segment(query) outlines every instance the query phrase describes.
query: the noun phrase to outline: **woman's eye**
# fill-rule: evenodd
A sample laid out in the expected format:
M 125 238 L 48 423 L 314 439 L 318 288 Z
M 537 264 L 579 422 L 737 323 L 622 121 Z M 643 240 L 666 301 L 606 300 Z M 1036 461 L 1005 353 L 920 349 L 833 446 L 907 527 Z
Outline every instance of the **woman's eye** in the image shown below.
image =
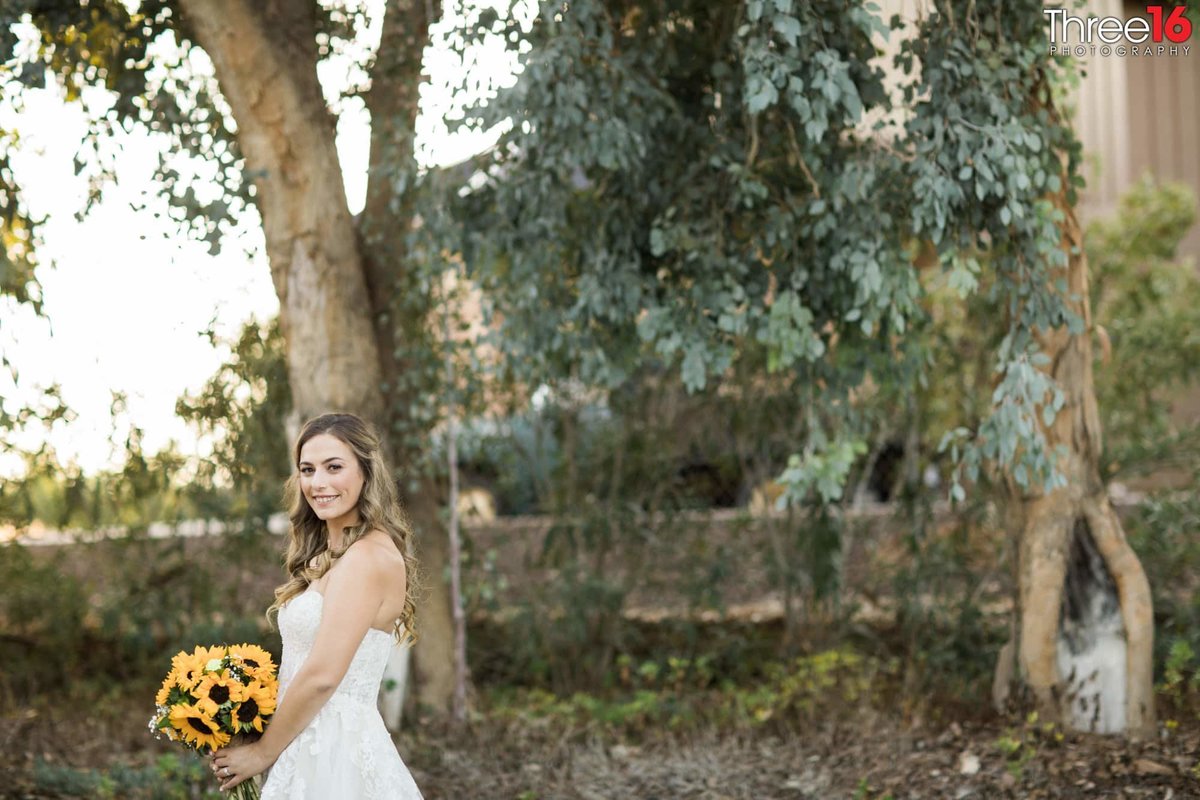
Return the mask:
M 329 466 L 330 471 L 336 471 L 340 470 L 341 466 L 342 465 L 334 464 Z
M 300 473 L 304 475 L 312 474 L 311 473 L 313 470 L 309 467 L 305 467 L 300 469 Z

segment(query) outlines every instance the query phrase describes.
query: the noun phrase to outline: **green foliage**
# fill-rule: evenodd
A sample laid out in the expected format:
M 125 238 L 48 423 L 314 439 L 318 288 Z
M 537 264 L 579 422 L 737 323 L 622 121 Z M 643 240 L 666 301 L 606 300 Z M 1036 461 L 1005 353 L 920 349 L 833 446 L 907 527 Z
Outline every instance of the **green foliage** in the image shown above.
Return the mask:
M 687 394 L 675 377 L 647 368 L 611 391 L 586 391 L 571 381 L 543 383 L 532 405 L 523 405 L 515 398 L 505 413 L 467 419 L 460 443 L 460 464 L 470 482 L 487 486 L 496 494 L 501 514 L 555 513 L 577 509 L 580 501 L 656 511 L 732 506 L 744 502 L 753 486 L 768 479 L 784 466 L 790 445 L 806 423 L 805 396 L 798 394 L 796 382 L 786 377 L 771 382 L 760 381 L 747 362 L 743 383 L 731 379 L 724 390 Z
M 18 478 L 0 484 L 0 520 L 23 529 L 36 520 L 50 527 L 94 531 L 114 526 L 143 531 L 154 521 L 175 522 L 195 512 L 178 479 L 184 468 L 184 459 L 171 445 L 154 455 L 145 453 L 142 444 L 142 430 L 131 422 L 126 426 L 124 439 L 115 431 L 114 450 L 123 454 L 123 466 L 86 477 L 77 465 L 60 463 L 54 450 L 44 444 L 37 452 L 23 453 L 26 471 Z M 115 423 L 127 422 L 125 396 L 114 392 L 111 412 Z
M 36 37 L 22 48 L 6 23 L 0 43 L 4 58 L 0 76 L 6 102 L 20 104 L 23 88 L 56 83 L 69 103 L 82 100 L 84 89 L 100 89 L 84 107 L 87 130 L 76 159 L 76 170 L 90 181 L 87 212 L 115 179 L 113 154 L 128 130 L 148 131 L 159 148 L 155 181 L 158 191 L 145 205 L 175 221 L 181 232 L 217 251 L 225 234 L 245 223 L 256 224 L 255 174 L 246 170 L 235 124 L 208 57 L 195 46 L 188 18 L 173 0 L 150 0 L 132 5 L 116 0 L 53 0 L 37 3 L 19 0 L 6 6 L 6 19 L 21 19 L 31 25 Z M 419 213 L 432 221 L 438 214 L 436 203 L 418 208 L 413 201 L 416 167 L 409 150 L 399 147 L 400 163 L 385 163 L 378 172 L 397 176 L 394 202 L 361 220 L 361 251 L 374 292 L 372 308 L 382 310 L 377 333 L 384 355 L 392 361 L 390 384 L 381 387 L 389 399 L 389 419 L 383 420 L 396 464 L 404 464 L 414 479 L 422 472 L 439 471 L 431 460 L 429 433 L 442 418 L 438 401 L 444 394 L 443 356 L 457 351 L 431 334 L 439 328 L 436 312 L 451 298 L 437 287 L 446 259 L 409 220 Z M 21 203 L 21 193 L 8 167 L 8 154 L 20 144 L 7 137 L 0 139 L 0 209 L 7 223 L 0 267 L 0 289 L 30 302 L 39 302 L 32 270 L 35 231 Z M 346 43 L 368 26 L 368 14 L 351 3 L 310 3 L 313 42 L 275 40 L 270 46 L 294 46 L 302 58 L 311 55 L 314 67 L 324 58 L 355 52 Z M 237 497 L 218 497 L 210 474 L 201 479 L 201 504 L 212 510 L 231 503 L 236 514 L 261 514 L 261 486 L 239 486 Z M 187 413 L 198 423 L 221 402 L 221 387 L 212 384 Z M 259 452 L 270 468 L 253 473 L 267 483 L 279 472 L 274 447 Z M 231 462 L 251 468 L 244 451 L 215 468 L 219 476 Z M 231 436 L 226 441 L 253 444 L 253 437 Z M 270 14 L 251 2 L 246 9 L 251 14 Z M 409 88 L 414 98 L 420 78 L 418 69 Z M 363 93 L 365 85 L 351 86 L 344 94 Z M 260 23 L 271 32 L 274 22 L 265 17 Z M 271 381 L 273 394 L 284 384 Z
M 921 340 L 907 334 L 925 320 L 921 285 L 911 262 L 914 239 L 931 241 L 956 290 L 967 295 L 978 287 L 981 264 L 992 269 L 990 302 L 1009 323 L 990 368 L 1001 378 L 980 426 L 958 431 L 956 452 L 972 478 L 986 461 L 1010 468 L 1020 484 L 1052 480 L 1052 456 L 1042 444 L 1039 409 L 1050 417 L 1060 400 L 1040 367 L 1033 328 L 1073 324 L 1050 277 L 1065 261 L 1057 233 L 1061 218 L 1046 195 L 1074 189 L 1078 146 L 1047 98 L 1056 67 L 1047 59 L 1041 6 L 1030 1 L 1006 10 L 1003 20 L 966 3 L 939 3 L 899 53 L 906 118 L 900 130 L 879 121 L 893 109 L 871 37 L 886 33 L 873 4 L 655 2 L 622 14 L 595 0 L 545 4 L 528 32 L 514 20 L 474 18 L 457 34 L 460 47 L 490 35 L 507 35 L 523 50 L 520 80 L 467 117 L 465 125 L 487 126 L 511 120 L 473 192 L 461 204 L 458 229 L 469 272 L 487 294 L 506 368 L 528 381 L 570 372 L 589 385 L 616 386 L 641 363 L 663 361 L 694 391 L 724 377 L 756 344 L 765 349 L 765 372 L 791 371 L 819 392 L 831 419 L 802 438 L 809 459 L 827 441 L 848 443 L 861 438 L 850 398 L 869 373 L 876 385 L 911 386 L 923 371 Z M 832 482 L 848 476 L 847 460 L 835 456 L 819 498 L 836 497 Z
M 1022 722 L 1019 728 L 1011 728 L 995 742 L 995 746 L 1004 759 L 1005 768 L 1013 778 L 1020 780 L 1027 765 L 1046 750 L 1058 748 L 1066 737 L 1054 722 L 1039 722 L 1038 712 L 1031 712 Z
M 865 777 L 861 778 L 853 796 L 853 800 L 894 800 L 894 796 L 889 792 L 885 792 L 881 794 L 877 794 L 874 788 Z
M 1164 679 L 1173 648 L 1187 648 L 1194 652 L 1200 652 L 1200 583 L 1197 579 L 1196 565 L 1200 563 L 1200 544 L 1194 532 L 1200 527 L 1200 495 L 1193 491 L 1176 496 L 1152 497 L 1138 507 L 1126 522 L 1130 542 L 1150 579 L 1155 613 L 1155 672 L 1160 679 Z
M 263 326 L 253 320 L 245 325 L 236 341 L 222 342 L 210 331 L 213 344 L 230 348 L 230 357 L 194 396 L 183 396 L 176 403 L 176 413 L 213 441 L 213 455 L 199 464 L 197 477 L 188 487 L 203 516 L 238 517 L 263 519 L 278 510 L 282 487 L 289 474 L 291 461 L 284 424 L 292 405 L 282 336 L 277 319 Z
M 55 427 L 73 422 L 76 416 L 61 397 L 61 388 L 57 383 L 41 390 L 40 395 L 34 402 L 20 408 L 13 408 L 11 403 L 6 404 L 0 397 L 0 440 L 0 454 L 21 456 L 27 463 L 26 474 L 53 477 L 54 471 L 48 467 L 57 464 L 57 457 L 45 440 Z M 20 524 L 34 516 L 34 505 L 29 496 L 21 489 L 19 481 L 0 481 L 0 521 Z M 15 443 L 21 433 L 27 432 L 36 425 L 48 435 L 36 452 L 23 452 Z M 18 379 L 17 368 L 0 352 L 0 360 L 10 373 L 14 385 Z M 62 513 L 62 507 L 54 509 L 54 513 Z
M 36 275 L 38 234 L 39 220 L 33 219 L 19 196 L 9 188 L 17 185 L 12 169 L 11 158 L 18 145 L 16 135 L 10 131 L 0 131 L 0 189 L 9 189 L 0 193 L 0 297 L 8 296 L 20 303 L 27 303 L 40 315 L 42 303 L 41 287 Z M 11 365 L 6 355 L 0 353 L 0 364 L 11 369 Z
M 1165 718 L 1167 731 L 1175 731 L 1182 722 L 1200 721 L 1200 611 L 1200 571 L 1195 567 L 1200 561 L 1200 543 L 1195 534 L 1200 521 L 1200 494 L 1193 491 L 1150 498 L 1139 506 L 1127 521 L 1129 540 L 1150 580 L 1155 616 L 1154 669 L 1161 717 Z
M 133 8 L 119 0 L 30 2 L 17 0 L 11 18 L 25 17 L 35 28 L 38 36 L 33 48 L 17 50 L 15 37 L 6 24 L 0 46 L 7 64 L 2 77 L 7 101 L 19 102 L 21 88 L 57 83 L 68 102 L 79 102 L 86 87 L 106 89 L 112 104 L 87 115 L 87 129 L 76 158 L 76 170 L 89 179 L 88 209 L 99 200 L 106 186 L 116 181 L 111 147 L 124 131 L 137 127 L 153 133 L 164 145 L 155 175 L 170 215 L 185 233 L 218 250 L 223 233 L 252 205 L 251 181 L 247 179 L 229 111 L 212 73 L 201 66 L 209 62 L 194 49 L 184 16 L 171 0 L 144 0 Z M 182 164 L 188 157 L 207 162 L 208 167 L 197 171 Z M 19 187 L 7 182 L 4 188 L 19 198 Z
M 746 683 L 717 679 L 703 660 L 668 658 L 665 662 L 645 662 L 635 668 L 626 660 L 619 665 L 626 678 L 619 693 L 602 695 L 580 692 L 564 696 L 538 689 L 497 693 L 488 712 L 497 721 L 539 722 L 565 734 L 595 728 L 617 738 L 640 739 L 661 731 L 690 732 L 715 728 L 726 731 L 766 728 L 783 732 L 805 724 L 820 710 L 871 705 L 882 680 L 889 674 L 890 666 L 847 649 L 834 649 L 786 661 L 763 664 L 762 676 Z
M 6 636 L 0 640 L 0 659 L 7 665 L 0 677 L 0 705 L 15 697 L 45 695 L 76 682 L 105 687 L 114 679 L 154 684 L 167 672 L 172 654 L 200 643 L 257 641 L 278 653 L 277 636 L 269 631 L 262 610 L 270 600 L 270 580 L 277 580 L 278 542 L 261 535 L 246 533 L 213 538 L 182 537 L 154 539 L 139 535 L 64 548 L 11 545 L 0 546 L 0 575 L 7 589 L 0 599 L 0 618 L 4 618 Z
M 0 619 L 4 619 L 6 636 L 0 638 L 0 660 L 6 664 L 0 682 L 5 695 L 26 696 L 61 685 L 72 679 L 87 661 L 84 624 L 88 614 L 88 598 L 84 587 L 80 582 L 61 579 L 63 558 L 35 559 L 29 548 L 14 544 L 0 546 L 0 580 L 6 588 L 0 599 Z
M 621 617 L 625 594 L 624 587 L 605 575 L 592 575 L 572 563 L 559 570 L 555 580 L 548 582 L 532 593 L 531 602 L 520 604 L 512 627 L 515 634 L 514 647 L 525 655 L 530 673 L 527 677 L 535 683 L 547 684 L 559 691 L 598 685 L 610 669 L 617 652 L 623 645 L 625 629 Z
M 552 473 L 559 467 L 560 445 L 554 434 L 551 414 L 526 410 L 498 420 L 476 419 L 466 421 L 458 443 L 460 468 L 472 483 L 482 483 L 490 488 L 497 500 L 497 513 L 509 515 L 531 514 L 550 506 Z
M 1087 227 L 1085 242 L 1090 269 L 1092 318 L 1099 332 L 1094 341 L 1096 395 L 1105 439 L 1101 467 L 1104 478 L 1125 480 L 1167 468 L 1194 471 L 1200 429 L 1172 418 L 1172 406 L 1196 381 L 1200 342 L 1194 332 L 1200 328 L 1200 283 L 1191 264 L 1178 258 L 1175 248 L 1194 220 L 1195 202 L 1186 187 L 1142 182 L 1122 199 L 1120 214 Z M 984 255 L 974 268 L 981 273 L 978 293 L 962 302 L 954 288 L 952 274 L 933 275 L 925 280 L 931 321 L 915 333 L 924 337 L 932 361 L 919 395 L 922 432 L 948 431 L 941 445 L 956 461 L 962 454 L 962 446 L 989 415 L 990 393 L 998 390 L 991 368 L 991 356 L 1005 337 L 1005 322 L 990 312 L 995 279 Z M 977 469 L 971 476 L 986 485 L 989 476 Z M 1037 387 L 1038 376 L 1033 374 L 1025 385 Z M 975 493 L 987 490 L 976 484 Z
M 528 37 L 531 44 L 519 82 L 482 110 L 479 125 L 513 117 L 515 125 L 494 151 L 493 179 L 470 199 L 465 224 L 467 263 L 503 316 L 502 347 L 521 374 L 546 375 L 578 363 L 583 382 L 614 385 L 646 356 L 677 362 L 683 382 L 694 391 L 726 371 L 745 340 L 765 343 L 778 370 L 824 355 L 833 332 L 823 327 L 856 307 L 862 319 L 841 337 L 863 340 L 876 318 L 911 307 L 912 277 L 879 261 L 890 253 L 869 231 L 889 232 L 888 215 L 876 216 L 873 188 L 898 161 L 850 136 L 863 95 L 883 103 L 881 71 L 865 64 L 873 51 L 868 35 L 879 25 L 870 15 L 812 7 L 805 10 L 810 26 L 782 66 L 798 81 L 825 91 L 811 108 L 815 136 L 795 138 L 786 110 L 764 111 L 753 136 L 746 130 L 745 94 L 764 95 L 778 65 L 769 64 L 772 19 L 764 16 L 754 31 L 737 25 L 738 8 L 704 3 L 650 4 L 618 20 L 598 3 L 578 2 L 566 14 L 547 4 Z M 800 24 L 777 17 L 786 39 Z M 816 170 L 822 182 L 814 187 L 804 171 Z
M 200 798 L 215 800 L 223 796 L 214 785 L 210 771 L 202 759 L 194 754 L 172 754 L 160 755 L 154 764 L 141 767 L 119 764 L 104 770 L 80 769 L 39 759 L 35 763 L 32 777 L 39 796 L 88 798 L 92 800 L 193 800 Z
M 1172 642 L 1164 668 L 1164 679 L 1159 689 L 1172 697 L 1178 702 L 1188 695 L 1194 696 L 1200 695 L 1200 664 L 1197 660 L 1197 654 L 1186 640 L 1178 639 Z
M 213 441 L 213 456 L 191 464 L 171 446 L 153 455 L 144 452 L 141 429 L 130 421 L 124 440 L 113 441 L 123 463 L 120 468 L 85 476 L 77 465 L 61 463 L 49 448 L 24 454 L 26 468 L 21 478 L 0 484 L 0 520 L 23 528 L 37 520 L 52 528 L 94 531 L 114 526 L 143 531 L 153 522 L 173 522 L 197 518 L 217 518 L 261 529 L 266 517 L 278 510 L 281 489 L 290 469 L 284 425 L 291 403 L 281 336 L 276 322 L 263 327 L 252 320 L 234 341 L 222 342 L 213 336 L 214 344 L 231 348 L 229 358 L 195 396 L 181 397 L 175 411 Z M 24 425 L 40 418 L 47 427 L 71 415 L 61 404 L 48 410 L 25 409 L 11 419 L 14 425 Z M 128 420 L 124 396 L 115 394 L 112 409 L 115 423 Z
M 1094 319 L 1104 328 L 1110 347 L 1100 343 L 1095 377 L 1105 436 L 1105 475 L 1127 478 L 1166 467 L 1183 468 L 1194 473 L 1199 465 L 1200 426 L 1179 424 L 1172 419 L 1172 404 L 1186 388 L 1194 387 L 1200 374 L 1200 281 L 1194 264 L 1177 256 L 1177 247 L 1196 219 L 1196 199 L 1185 186 L 1169 183 L 1158 186 L 1146 178 L 1122 197 L 1119 213 L 1111 219 L 1098 221 L 1088 228 L 1085 243 L 1091 267 L 1091 299 Z
M 963 289 L 972 282 L 960 275 L 964 263 L 971 274 L 975 263 L 961 260 L 984 252 L 995 277 L 988 299 L 1005 314 L 1007 329 L 997 351 L 994 370 L 1000 381 L 992 396 L 992 410 L 974 433 L 958 429 L 943 440 L 969 442 L 961 454 L 968 478 L 976 479 L 985 461 L 1009 468 L 1020 485 L 1060 483 L 1040 432 L 1039 412 L 1051 420 L 1063 401 L 1040 368 L 1046 361 L 1037 352 L 1034 329 L 1068 326 L 1078 333 L 1081 323 L 1064 307 L 1065 286 L 1055 271 L 1067 265 L 1058 230 L 1063 218 L 1047 196 L 1064 192 L 1073 203 L 1080 146 L 1067 126 L 1057 115 L 1050 96 L 1056 66 L 1046 55 L 1043 18 L 1036 2 L 1006 9 L 1003 19 L 968 4 L 943 3 L 922 22 L 920 35 L 902 45 L 900 64 L 920 63 L 929 100 L 921 100 L 918 87 L 906 87 L 906 98 L 917 105 L 907 128 L 915 143 L 913 228 L 918 235 L 927 236 L 935 244 L 944 267 L 960 273 L 954 284 Z M 1067 156 L 1065 174 L 1059 158 Z
M 1007 616 L 985 612 L 985 607 L 1003 593 L 1004 554 L 990 533 L 980 533 L 980 521 L 967 513 L 941 531 L 926 517 L 896 520 L 908 530 L 903 539 L 908 555 L 895 564 L 881 567 L 890 580 L 897 609 L 895 640 L 888 642 L 887 651 L 903 662 L 906 696 L 919 701 L 935 692 L 947 699 L 975 704 L 985 701 L 986 687 L 995 667 L 995 655 L 1007 637 Z M 978 511 L 973 503 L 966 508 Z
M 807 498 L 811 491 L 815 491 L 822 504 L 828 504 L 841 499 L 844 486 L 856 458 L 866 452 L 866 444 L 861 441 L 834 441 L 826 452 L 809 452 L 802 455 L 792 455 L 789 459 L 788 466 L 779 479 L 785 487 L 783 498 L 787 504 L 798 505 Z

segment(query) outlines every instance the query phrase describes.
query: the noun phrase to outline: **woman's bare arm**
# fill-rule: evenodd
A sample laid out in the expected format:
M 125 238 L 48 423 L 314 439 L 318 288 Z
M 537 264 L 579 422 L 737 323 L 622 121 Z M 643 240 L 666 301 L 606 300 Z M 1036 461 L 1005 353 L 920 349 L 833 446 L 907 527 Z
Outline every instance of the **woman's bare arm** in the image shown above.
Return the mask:
M 342 680 L 360 644 L 373 624 L 385 600 L 387 588 L 397 578 L 391 560 L 379 558 L 371 543 L 361 542 L 351 546 L 330 571 L 323 594 L 323 611 L 311 652 L 289 685 L 285 695 L 261 739 L 250 746 L 221 750 L 213 756 L 218 767 L 229 766 L 238 780 L 221 786 L 224 790 L 269 767 L 297 735 L 304 730 L 332 695 Z M 257 771 L 244 774 L 257 767 Z

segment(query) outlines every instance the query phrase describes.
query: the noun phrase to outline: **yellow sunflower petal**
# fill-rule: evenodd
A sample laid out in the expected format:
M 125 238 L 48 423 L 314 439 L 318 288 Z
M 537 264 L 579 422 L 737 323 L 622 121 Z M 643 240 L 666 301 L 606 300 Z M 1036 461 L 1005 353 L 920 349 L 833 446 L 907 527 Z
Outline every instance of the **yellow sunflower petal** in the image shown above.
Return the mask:
M 245 696 L 246 688 L 227 669 L 219 672 L 209 672 L 204 675 L 196 686 L 194 693 L 200 705 L 211 715 L 215 715 L 217 710 L 228 703 L 240 703 Z
M 178 675 L 177 681 L 179 685 L 186 688 L 191 686 L 203 675 L 205 666 L 210 659 L 210 655 L 207 648 L 197 648 L 191 653 L 181 652 L 174 657 L 172 671 Z
M 193 655 L 197 661 L 205 665 L 205 670 L 212 670 L 217 668 L 212 663 L 224 659 L 227 654 L 228 650 L 225 646 L 218 645 L 209 647 L 198 646 L 195 650 Z
M 231 717 L 236 726 L 249 726 L 257 731 L 262 732 L 267 719 L 275 712 L 277 695 L 277 687 L 256 680 L 251 682 L 246 688 L 245 695 L 242 700 L 231 712 Z
M 230 645 L 229 650 L 230 656 L 241 661 L 245 666 L 246 672 L 253 677 L 260 677 L 266 674 L 273 674 L 276 668 L 271 654 L 263 648 L 257 645 L 243 643 L 239 645 Z
M 231 737 L 227 732 L 221 730 L 216 720 L 197 705 L 177 704 L 170 709 L 169 716 L 170 722 L 183 741 L 198 750 L 216 750 L 228 743 Z

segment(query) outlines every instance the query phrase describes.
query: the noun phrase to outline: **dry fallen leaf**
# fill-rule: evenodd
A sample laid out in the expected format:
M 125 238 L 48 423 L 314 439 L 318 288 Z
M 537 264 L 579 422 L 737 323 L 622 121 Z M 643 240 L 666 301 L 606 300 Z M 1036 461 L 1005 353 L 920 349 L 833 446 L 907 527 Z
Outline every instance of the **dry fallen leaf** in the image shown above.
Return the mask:
M 1137 773 L 1144 775 L 1174 775 L 1174 770 L 1167 766 L 1145 758 L 1139 758 L 1134 763 L 1134 768 Z

